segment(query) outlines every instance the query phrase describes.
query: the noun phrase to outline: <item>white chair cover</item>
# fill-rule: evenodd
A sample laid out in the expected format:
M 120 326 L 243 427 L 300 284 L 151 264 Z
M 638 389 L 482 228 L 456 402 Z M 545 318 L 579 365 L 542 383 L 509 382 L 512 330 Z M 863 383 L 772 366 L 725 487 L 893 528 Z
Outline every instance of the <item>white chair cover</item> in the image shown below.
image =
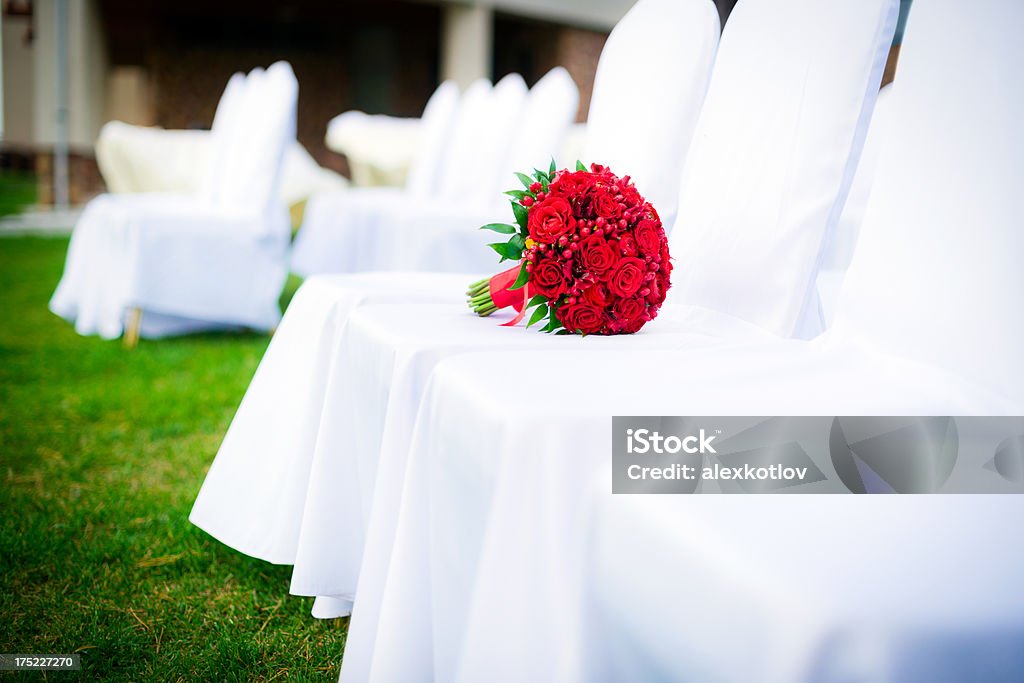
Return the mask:
M 856 246 L 861 226 L 874 183 L 878 157 L 886 141 L 889 99 L 893 86 L 889 85 L 880 91 L 868 133 L 846 204 L 834 231 L 824 248 L 817 280 L 817 287 L 825 323 L 830 326 L 833 317 L 837 299 Z
M 306 277 L 317 274 L 383 270 L 400 270 L 408 267 L 401 254 L 416 253 L 406 244 L 418 233 L 430 233 L 430 204 L 443 200 L 441 205 L 448 207 L 457 199 L 459 206 L 480 204 L 472 189 L 473 183 L 481 184 L 480 176 L 466 170 L 481 167 L 486 146 L 481 143 L 487 134 L 493 90 L 485 78 L 472 83 L 459 101 L 454 120 L 445 127 L 431 125 L 436 130 L 446 129 L 442 139 L 424 142 L 438 153 L 433 160 L 427 159 L 422 171 L 415 172 L 417 194 L 395 188 L 362 188 L 314 195 L 307 204 L 302 225 L 294 244 L 291 265 L 293 271 Z M 447 110 L 450 89 L 446 86 L 435 121 Z M 428 176 L 435 198 L 419 194 Z M 503 91 L 514 95 L 517 83 L 512 79 Z M 433 225 L 447 226 L 450 210 Z M 449 270 L 442 261 L 429 270 Z M 427 171 L 427 163 L 435 164 Z
M 323 531 L 326 529 L 316 529 L 315 526 L 318 523 L 314 520 L 321 519 L 328 519 L 320 515 L 308 515 L 309 509 L 307 506 L 307 514 L 305 518 L 311 522 L 307 527 L 303 529 L 303 541 L 310 541 L 317 537 L 319 531 Z M 302 582 L 302 586 L 293 586 L 293 590 L 300 592 L 304 591 L 306 587 L 311 585 L 304 582 L 310 580 L 310 574 L 303 570 L 310 565 L 305 565 L 302 570 L 297 569 L 296 576 L 297 581 Z M 429 360 L 432 354 L 436 353 L 437 347 L 432 345 L 430 349 L 425 349 L 426 352 L 421 355 L 411 356 L 411 359 L 420 360 Z M 464 328 L 444 328 L 442 325 L 441 330 L 441 335 L 454 336 L 460 332 L 465 332 Z M 389 504 L 395 501 L 391 498 L 387 498 L 388 502 L 381 502 L 375 498 L 374 510 L 383 509 L 385 510 L 389 508 Z M 310 542 L 305 546 L 311 554 L 311 557 L 315 557 L 317 553 L 316 549 L 323 547 L 317 545 L 317 543 Z M 316 463 L 323 462 L 325 467 L 330 467 L 335 468 L 336 464 L 326 458 L 322 459 L 316 459 Z M 391 485 L 384 482 L 393 479 L 393 477 L 387 477 L 382 474 L 378 479 L 378 485 L 381 486 Z M 399 466 L 397 470 L 393 469 L 389 470 L 391 474 L 400 478 L 402 470 Z M 325 445 L 337 442 L 329 438 L 321 438 L 321 444 Z M 440 348 L 451 348 L 452 341 L 448 341 L 440 344 Z M 315 480 L 323 482 L 329 480 L 329 477 L 316 476 Z M 834 23 L 832 26 L 836 27 L 839 32 L 842 32 L 844 28 L 841 24 Z M 327 446 L 325 452 L 326 453 L 337 453 L 333 451 L 333 446 Z M 372 370 L 376 367 L 373 361 L 366 365 L 367 368 Z M 415 369 L 420 369 L 430 366 L 420 365 L 411 365 L 411 367 Z M 385 369 L 389 369 L 394 367 L 394 364 L 389 365 L 385 361 L 385 365 L 380 368 Z M 583 340 L 564 340 L 568 343 L 576 344 L 581 342 Z M 318 496 L 313 496 L 313 500 L 306 504 L 310 503 L 315 506 L 316 505 L 315 501 L 320 499 Z M 418 377 L 422 378 L 424 376 L 415 372 L 410 375 L 413 377 Z M 400 434 L 404 433 L 409 434 L 400 428 L 394 431 Z M 385 376 L 389 381 L 390 377 L 386 370 L 381 375 Z M 357 354 L 349 355 L 350 358 L 364 357 Z M 328 429 L 334 425 L 321 424 L 324 428 Z M 324 488 L 325 493 L 331 488 L 330 484 Z M 330 529 L 327 527 L 327 536 L 326 538 L 331 536 Z M 397 392 L 404 397 L 410 395 L 402 392 Z M 881 11 L 881 4 L 875 7 L 877 11 Z M 401 452 L 400 445 L 395 451 L 396 454 Z M 597 343 L 603 340 L 590 340 L 591 343 Z M 385 445 L 383 452 L 385 453 L 390 453 Z M 396 412 L 389 409 L 388 414 L 392 415 Z M 379 428 L 379 424 L 375 420 L 373 424 Z M 315 567 L 309 567 L 313 569 L 313 574 L 317 573 Z M 369 452 L 372 458 L 373 449 L 372 448 Z M 330 519 L 336 519 L 339 517 L 331 516 Z M 377 581 L 371 577 L 369 581 Z M 327 584 L 322 584 L 320 585 L 326 588 Z M 322 432 L 321 436 L 324 437 L 326 433 Z M 865 42 L 871 36 L 867 35 Z M 362 590 L 362 584 L 360 584 L 360 593 Z M 874 47 L 873 44 L 870 46 L 873 51 Z M 392 396 L 396 392 L 392 389 Z M 738 83 L 735 87 L 741 87 Z M 403 309 L 403 313 L 409 311 Z M 336 577 L 341 574 L 335 573 Z M 857 111 L 860 111 L 859 104 Z M 345 405 L 343 401 L 340 405 Z M 414 407 L 412 410 L 415 411 L 415 402 Z M 379 318 L 377 322 L 375 323 L 380 323 Z M 388 526 L 385 522 L 384 527 Z M 402 340 L 408 340 L 408 337 Z M 367 578 L 363 580 L 368 582 Z M 389 465 L 389 467 L 393 467 L 393 465 Z M 348 576 L 352 574 L 344 574 Z M 513 338 L 509 337 L 510 341 Z M 415 390 L 413 394 L 415 397 Z M 496 336 L 492 338 L 498 338 Z M 385 537 L 387 536 L 385 532 Z
M 493 371 L 494 355 L 481 353 L 447 360 L 434 373 L 419 419 L 404 481 L 397 535 L 379 601 L 381 613 L 374 635 L 364 633 L 371 535 L 342 673 L 369 652 L 373 663 L 354 672 L 385 677 L 413 659 L 433 664 L 411 670 L 465 681 L 493 675 L 528 678 L 641 678 L 654 672 L 679 678 L 792 680 L 800 675 L 827 681 L 842 673 L 869 680 L 941 680 L 955 664 L 956 677 L 1013 680 L 1019 670 L 1019 641 L 1024 599 L 1015 587 L 1024 558 L 1017 547 L 1008 544 L 1024 511 L 1021 497 L 901 497 L 858 505 L 849 499 L 737 497 L 630 503 L 609 496 L 608 415 L 901 415 L 1022 414 L 1024 398 L 995 367 L 1010 368 L 1009 378 L 1021 377 L 1017 350 L 977 336 L 974 325 L 1019 343 L 1023 313 L 1005 305 L 1022 281 L 1011 255 L 1021 254 L 1016 185 L 1022 169 L 1019 94 L 992 87 L 979 73 L 1005 85 L 1020 62 L 1024 8 L 1011 0 L 991 0 L 968 8 L 956 0 L 936 0 L 915 9 L 904 51 L 899 90 L 893 93 L 890 136 L 835 327 L 821 339 L 688 352 L 666 351 L 615 355 L 563 352 L 544 357 L 560 376 L 539 392 L 527 382 L 506 382 Z M 961 311 L 956 287 L 975 287 L 981 297 L 1002 297 L 1002 305 Z M 637 519 L 634 507 L 657 506 L 677 520 L 671 529 L 652 528 L 651 517 Z M 602 371 L 619 361 L 645 384 L 624 386 Z M 536 353 L 505 354 L 502 367 L 528 367 Z M 972 344 L 995 356 L 980 362 L 961 354 Z M 614 512 L 586 525 L 593 507 L 614 505 Z M 949 316 L 926 317 L 942 300 L 954 302 Z M 520 607 L 525 603 L 545 605 L 545 620 Z M 644 582 L 635 580 L 639 558 L 648 560 Z M 974 577 L 949 591 L 949 577 Z M 948 540 L 970 536 L 964 548 Z
M 914 8 L 896 92 L 889 135 L 855 256 L 836 313 L 835 332 L 877 349 L 933 365 L 984 384 L 1019 406 L 1024 396 L 1024 320 L 1019 294 L 1024 291 L 1024 232 L 1019 228 L 1024 199 L 1017 186 L 1024 175 L 1024 139 L 1018 126 L 1024 115 L 1024 89 L 1012 86 L 1024 59 L 1019 40 L 1014 38 L 1024 26 L 1024 6 L 1011 0 L 987 0 L 984 12 L 977 6 L 955 10 L 949 0 Z M 945 41 L 917 39 L 917 35 L 945 37 Z M 935 103 L 929 108 L 918 103 L 926 98 Z
M 704 110 L 684 174 L 673 247 L 678 266 L 674 273 L 675 302 L 739 318 L 782 336 L 812 336 L 822 330 L 814 284 L 822 246 L 839 219 L 866 135 L 896 22 L 896 12 L 879 12 L 869 3 L 807 3 L 802 0 L 781 0 L 732 14 L 722 40 Z M 870 49 L 850 52 L 847 41 L 829 30 L 807 29 L 844 23 L 850 36 L 871 36 Z M 748 88 L 729 87 L 733 75 L 749 79 Z M 770 21 L 774 31 L 763 30 L 764 21 Z M 731 43 L 741 41 L 742 49 L 732 50 Z M 780 50 L 778 44 L 802 48 Z
M 209 168 L 203 179 L 200 196 L 210 204 L 216 203 L 218 190 L 224 177 L 232 143 L 246 108 L 247 75 L 236 73 L 230 77 L 216 109 L 210 132 L 210 159 Z M 253 70 L 253 74 L 263 71 L 258 68 Z
M 496 196 L 501 197 L 501 192 L 520 186 L 514 176 L 515 172 L 528 172 L 534 168 L 548 168 L 551 159 L 557 156 L 577 112 L 579 101 L 579 91 L 570 74 L 562 67 L 556 67 L 543 76 L 530 90 L 520 123 L 514 127 L 508 156 L 495 178 Z M 493 204 L 492 198 L 487 198 Z
M 640 0 L 620 21 L 606 41 L 595 79 L 588 120 L 584 164 L 603 163 L 619 173 L 631 175 L 642 194 L 655 206 L 668 229 L 672 227 L 677 208 L 680 176 L 692 141 L 718 42 L 702 40 L 678 40 L 679 33 L 692 31 L 698 36 L 719 35 L 720 27 L 718 14 L 711 2 L 679 2 L 675 0 Z M 696 65 L 692 70 L 677 65 Z
M 301 484 L 294 489 L 276 486 L 286 472 L 295 471 L 295 481 L 305 484 L 317 446 L 329 455 L 337 445 L 329 435 L 309 443 L 310 433 L 319 430 L 324 396 L 311 400 L 306 395 L 317 391 L 320 367 L 328 367 L 332 357 L 349 360 L 338 348 L 351 311 L 360 304 L 418 300 L 452 301 L 458 299 L 472 275 L 448 276 L 406 273 L 393 273 L 344 278 L 313 277 L 305 283 L 286 314 L 211 469 L 191 516 L 192 521 L 225 543 L 257 557 L 277 562 L 294 562 L 307 491 Z M 696 122 L 718 40 L 717 13 L 709 0 L 667 3 L 662 0 L 642 0 L 614 31 L 615 38 L 601 56 L 597 91 L 590 115 L 604 122 L 598 129 L 614 136 L 640 114 L 635 108 L 615 107 L 616 116 L 604 116 L 600 110 L 615 102 L 613 89 L 628 86 L 628 68 L 616 66 L 624 60 L 635 70 L 663 75 L 665 102 L 677 105 L 676 116 L 666 114 L 658 119 L 668 128 L 657 131 L 645 125 L 646 134 L 638 143 L 652 139 L 675 140 L 687 137 L 693 130 L 677 127 L 676 122 Z M 677 40 L 664 43 L 664 51 L 642 51 L 651 30 L 666 23 L 674 25 Z M 635 160 L 666 164 L 665 174 L 678 167 L 678 160 L 645 152 Z M 338 543 L 353 568 L 359 567 L 358 543 Z M 344 372 L 331 370 L 333 395 L 347 384 Z M 352 592 L 351 584 L 315 591 L 319 595 Z M 295 358 L 318 359 L 304 370 L 297 366 Z M 473 86 L 459 107 L 467 108 L 466 100 L 483 87 Z M 659 7 L 661 14 L 638 11 L 645 6 Z M 280 532 L 266 534 L 263 530 L 280 525 Z M 646 174 L 655 179 L 661 174 L 652 167 Z M 680 62 L 663 58 L 669 53 L 678 55 Z M 628 161 L 625 148 L 615 160 Z M 635 50 L 645 55 L 645 60 L 634 59 Z M 258 477 L 264 484 L 254 488 L 253 479 Z M 311 200 L 308 213 L 322 198 Z M 373 414 L 382 420 L 383 408 Z M 295 305 L 308 299 L 309 307 Z M 694 6 L 702 13 L 693 15 Z
M 200 130 L 177 130 L 138 126 L 112 121 L 102 127 L 95 146 L 97 162 L 108 192 L 114 194 L 137 193 L 171 193 L 201 196 L 210 189 L 208 175 L 212 173 L 213 139 L 211 132 Z M 307 199 L 316 192 L 344 189 L 348 184 L 347 179 L 335 172 L 320 166 L 297 139 L 286 150 L 282 180 L 278 194 L 280 201 L 289 207 Z
M 439 185 L 439 172 L 443 166 L 446 150 L 459 100 L 459 90 L 457 84 L 452 81 L 445 81 L 439 85 L 426 104 L 421 119 L 418 145 L 405 186 L 406 191 L 412 196 L 419 197 L 429 196 Z
M 215 146 L 219 155 L 212 166 L 231 178 L 215 177 L 209 199 L 169 195 L 103 195 L 89 203 L 72 236 L 65 272 L 50 303 L 51 310 L 74 323 L 78 332 L 112 338 L 121 335 L 125 311 L 136 306 L 144 311 L 142 335 L 159 336 L 219 325 L 237 325 L 269 330 L 281 319 L 277 299 L 285 278 L 289 227 L 287 211 L 276 198 L 284 149 L 294 137 L 294 112 L 298 86 L 287 63 L 276 63 L 266 72 L 251 73 L 238 100 L 219 115 Z
M 482 80 L 471 84 L 465 93 L 453 134 L 454 138 L 442 173 L 440 195 L 445 199 L 462 203 L 492 205 L 498 170 L 503 168 L 510 149 L 510 131 L 514 131 L 526 102 L 527 88 L 521 76 L 514 73 L 506 76 L 491 89 Z

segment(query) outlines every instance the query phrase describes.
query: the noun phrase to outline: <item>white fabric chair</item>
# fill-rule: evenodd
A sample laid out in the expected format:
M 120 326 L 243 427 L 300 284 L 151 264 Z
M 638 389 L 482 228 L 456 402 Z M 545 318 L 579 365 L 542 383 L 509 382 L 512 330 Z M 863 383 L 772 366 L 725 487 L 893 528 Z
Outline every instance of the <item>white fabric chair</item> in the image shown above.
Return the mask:
M 290 234 L 288 213 L 278 198 L 283 152 L 294 138 L 297 84 L 289 64 L 279 61 L 266 71 L 254 70 L 243 83 L 233 78 L 219 106 L 214 128 L 212 176 L 200 196 L 150 194 L 130 195 L 103 195 L 90 202 L 74 230 L 63 277 L 50 303 L 51 310 L 74 323 L 78 333 L 114 338 L 122 334 L 126 314 L 131 308 L 142 312 L 141 336 L 159 336 L 225 325 L 271 330 L 281 318 L 277 300 L 287 274 L 286 257 Z
M 782 251 L 785 243 L 803 252 L 808 262 L 806 285 L 778 278 L 781 288 L 798 309 L 814 279 L 817 250 L 838 217 L 837 201 L 844 195 L 855 167 L 896 21 L 897 7 L 893 2 L 823 5 L 806 1 L 788 3 L 747 1 L 736 9 L 722 43 L 682 185 L 679 217 L 672 238 L 674 251 L 682 264 L 690 257 L 686 245 L 722 226 L 739 243 L 738 231 L 744 225 L 765 256 Z M 693 348 L 772 336 L 749 323 L 727 307 L 686 306 L 685 299 L 638 336 L 606 339 L 547 337 L 528 332 L 515 335 L 493 326 L 482 326 L 453 306 L 369 306 L 353 313 L 341 344 L 348 356 L 339 356 L 335 372 L 347 379 L 335 399 L 329 395 L 324 407 L 353 405 L 344 392 L 384 398 L 362 403 L 359 423 L 341 417 L 322 427 L 320 437 L 336 445 L 339 438 L 372 444 L 374 437 L 352 437 L 373 430 L 382 453 L 373 511 L 385 517 L 399 504 L 394 481 L 406 478 L 401 463 L 412 435 L 412 421 L 429 374 L 440 358 L 472 349 L 526 349 L 533 358 L 562 349 L 620 350 L 613 363 L 629 368 L 639 353 L 655 348 Z M 292 585 L 310 578 L 310 586 L 327 584 L 318 550 L 334 532 L 314 521 L 303 533 Z M 389 652 L 397 632 L 395 603 L 380 606 L 371 587 L 367 615 L 352 630 L 387 638 L 383 652 Z M 356 678 L 380 665 L 383 677 L 411 675 L 432 658 L 435 676 L 449 678 L 451 662 L 422 652 L 424 660 L 407 657 L 411 670 L 394 669 L 376 656 L 371 664 L 359 658 L 353 668 Z M 336 518 L 337 508 L 319 500 L 331 486 L 318 472 L 315 459 L 305 519 Z M 330 458 L 352 460 L 349 471 L 373 472 L 375 451 L 344 452 L 335 449 Z M 364 576 L 388 565 L 386 540 L 379 551 L 367 551 L 359 588 L 360 600 L 367 594 Z M 809 53 L 787 50 L 798 35 L 813 25 L 820 48 Z M 706 259 L 750 260 L 748 253 L 735 250 L 704 254 Z M 785 178 L 777 196 L 764 192 L 765 178 Z M 762 297 L 763 282 L 746 280 L 747 298 Z M 729 178 L 729 192 L 745 200 L 728 203 L 718 184 Z M 491 363 L 503 364 L 506 352 L 491 352 Z M 774 240 L 763 232 L 766 222 L 776 229 Z M 751 95 L 760 101 L 761 110 L 748 105 Z M 480 409 L 490 413 L 496 406 L 487 400 Z M 723 121 L 731 121 L 731 135 L 724 135 Z M 358 652 L 367 653 L 373 648 L 364 641 Z M 374 610 L 379 605 L 381 622 L 377 628 Z M 449 620 L 458 633 L 459 614 Z M 615 390 L 629 394 L 629 387 L 620 384 Z M 331 461 L 330 472 L 337 473 L 340 465 Z M 324 505 L 319 514 L 309 514 L 319 504 Z M 765 305 L 784 309 L 769 298 Z M 788 153 L 778 154 L 781 140 Z M 389 537 L 386 522 L 380 536 Z
M 465 318 L 453 320 L 454 327 L 442 329 L 441 333 L 446 339 L 435 338 L 429 348 L 408 347 L 408 354 L 400 337 L 392 337 L 399 345 L 384 347 L 392 354 L 401 354 L 402 358 L 380 356 L 381 366 L 376 361 L 358 365 L 356 375 L 339 365 L 332 372 L 332 386 L 328 387 L 324 413 L 333 416 L 330 425 L 322 421 L 310 480 L 324 485 L 320 491 L 310 490 L 305 501 L 304 518 L 309 523 L 302 529 L 292 591 L 300 593 L 310 592 L 323 595 L 330 589 L 334 595 L 345 593 L 337 589 L 352 578 L 354 572 L 337 570 L 339 566 L 351 567 L 351 553 L 336 542 L 338 538 L 354 540 L 357 547 L 363 532 L 358 526 L 359 511 L 345 516 L 344 530 L 331 522 L 321 525 L 324 521 L 342 519 L 337 515 L 327 512 L 324 506 L 331 507 L 331 500 L 340 501 L 335 492 L 338 482 L 357 487 L 362 493 L 371 490 L 375 473 L 378 487 L 384 487 L 384 496 L 379 488 L 373 499 L 373 515 L 384 520 L 378 523 L 386 531 L 374 533 L 374 519 L 370 520 L 370 536 L 387 538 L 388 516 L 396 505 L 393 494 L 386 491 L 388 484 L 403 477 L 400 443 L 409 436 L 408 428 L 398 427 L 384 432 L 391 443 L 379 448 L 380 452 L 397 454 L 381 461 L 379 475 L 375 459 L 380 437 L 380 425 L 386 405 L 389 418 L 395 420 L 397 425 L 406 424 L 420 391 L 424 368 L 429 368 L 436 357 L 439 349 L 446 353 L 456 348 L 452 342 L 468 331 Z M 348 411 L 347 388 L 354 386 L 381 387 L 380 383 L 363 384 L 366 378 L 377 383 L 382 377 L 386 378 L 384 395 L 375 390 L 362 396 L 358 414 Z M 490 341 L 499 344 L 540 344 L 539 337 L 522 335 L 515 337 L 502 330 L 487 326 Z M 362 442 L 363 447 L 356 450 L 339 451 L 336 436 L 350 436 L 367 433 L 369 442 Z M 337 362 L 341 363 L 365 356 L 353 353 L 351 345 L 359 338 L 352 334 L 343 336 L 342 347 L 349 353 L 336 355 Z M 392 369 L 397 376 L 409 378 L 390 391 L 390 405 L 386 388 Z M 374 416 L 364 430 L 351 423 L 345 416 L 357 415 L 364 421 L 368 414 Z M 356 325 L 364 330 L 380 329 L 382 319 L 374 320 L 370 326 Z M 328 554 L 322 541 L 326 538 L 332 538 L 331 547 L 337 551 Z M 344 476 L 352 465 L 361 473 L 359 477 Z M 331 614 L 325 601 L 318 601 L 324 616 Z M 551 340 L 551 343 L 584 343 L 584 340 Z M 831 25 L 845 31 L 845 23 L 834 21 Z M 586 343 L 602 343 L 609 340 L 590 340 Z M 864 79 L 872 67 L 866 64 Z M 230 450 L 222 449 L 221 454 L 230 456 Z M 372 576 L 360 581 L 378 581 Z M 428 326 L 436 323 L 428 317 L 420 320 L 430 320 Z M 734 86 L 742 88 L 742 80 Z M 357 455 L 358 462 L 353 462 L 352 457 Z M 344 609 L 344 604 L 339 602 L 338 607 Z M 478 337 L 473 343 L 481 344 Z M 475 319 L 476 329 L 481 329 Z M 360 583 L 361 595 L 364 584 Z
M 1019 673 L 1023 599 L 1016 585 L 1024 559 L 1012 539 L 1024 509 L 1021 497 L 900 497 L 876 502 L 801 496 L 643 501 L 611 500 L 608 431 L 609 415 L 1020 415 L 1024 410 L 1024 318 L 1016 299 L 1024 284 L 1017 258 L 1024 250 L 1017 182 L 1024 170 L 1024 93 L 1009 86 L 1024 55 L 1017 37 L 1024 22 L 1024 8 L 1012 0 L 988 0 L 968 8 L 956 0 L 935 0 L 915 8 L 903 50 L 899 88 L 892 95 L 889 136 L 833 329 L 813 342 L 785 341 L 701 350 L 634 353 L 552 352 L 543 357 L 562 381 L 544 383 L 542 390 L 494 374 L 494 355 L 482 353 L 449 359 L 438 366 L 419 415 L 401 494 L 397 536 L 380 595 L 369 598 L 365 564 L 344 667 L 372 652 L 372 667 L 353 671 L 388 676 L 398 646 L 404 663 L 418 655 L 453 680 L 475 680 L 490 673 L 532 679 L 638 678 L 653 674 L 682 679 L 832 680 L 849 663 L 858 679 L 908 681 L 977 678 L 1012 681 Z M 381 606 L 375 635 L 364 633 L 365 599 Z M 502 367 L 531 367 L 536 353 L 503 354 Z M 637 382 L 594 371 L 626 363 Z M 523 604 L 544 604 L 546 619 L 537 619 Z M 671 530 L 653 520 L 676 514 Z M 798 608 L 784 598 L 791 588 L 799 593 Z
M 821 264 L 816 283 L 825 325 L 830 327 L 841 287 L 855 250 L 861 226 L 874 184 L 878 158 L 886 142 L 889 99 L 894 85 L 888 85 L 880 91 L 872 120 L 848 198 L 835 230 L 829 237 L 821 257 Z
M 454 124 L 451 142 L 441 167 L 433 170 L 435 190 L 427 196 L 378 190 L 352 199 L 343 193 L 315 198 L 307 208 L 306 218 L 296 241 L 292 268 L 302 274 L 386 270 L 457 272 L 489 267 L 494 260 L 479 226 L 492 221 L 501 204 L 501 189 L 515 181 L 510 164 L 535 153 L 544 164 L 560 147 L 576 109 L 577 89 L 563 70 L 556 70 L 537 83 L 540 90 L 529 95 L 520 75 L 510 73 L 491 89 L 485 80 L 472 84 L 464 96 Z
M 113 120 L 102 127 L 96 143 L 96 159 L 107 189 L 112 194 L 164 193 L 199 194 L 206 185 L 207 168 L 212 164 L 212 137 L 210 131 L 165 129 L 132 125 Z M 315 193 L 346 189 L 348 180 L 336 172 L 320 166 L 300 142 L 294 141 L 286 150 L 278 197 L 285 206 L 292 206 L 306 200 Z
M 310 278 L 298 291 L 265 355 L 203 486 L 190 519 L 215 537 L 245 553 L 277 563 L 295 563 L 311 467 L 317 449 L 328 455 L 338 446 L 330 438 L 318 439 L 326 394 L 337 395 L 323 384 L 328 376 L 335 390 L 348 380 L 331 366 L 340 355 L 339 343 L 352 311 L 363 304 L 393 301 L 460 300 L 470 276 L 421 273 Z M 601 57 L 591 116 L 603 122 L 589 138 L 594 150 L 609 150 L 603 161 L 653 179 L 679 171 L 683 161 L 673 155 L 687 146 L 702 103 L 719 36 L 718 12 L 709 0 L 640 0 L 615 29 Z M 658 84 L 665 103 L 677 109 L 651 118 L 649 109 L 617 106 L 609 117 L 600 111 L 616 101 L 616 93 L 629 91 L 635 78 L 642 75 L 648 85 Z M 334 543 L 356 574 L 365 526 L 362 516 L 350 517 L 352 538 Z M 629 146 L 599 143 L 597 132 L 605 129 L 610 136 L 635 125 L 646 131 Z M 650 36 L 668 28 L 675 39 L 662 41 L 660 50 L 646 50 Z M 342 581 L 347 589 L 332 585 L 312 592 L 321 596 L 354 591 L 354 581 Z M 322 615 L 344 612 L 344 605 L 338 610 L 324 610 Z M 653 121 L 665 128 L 652 129 Z
M 453 81 L 445 81 L 439 86 L 426 105 L 421 119 L 420 138 L 413 164 L 411 165 L 405 187 L 406 191 L 415 197 L 427 197 L 439 186 L 438 169 L 442 168 L 446 154 L 446 145 L 451 136 L 454 117 L 459 101 L 459 88 Z
M 389 252 L 380 256 L 394 268 L 409 271 L 455 270 L 464 273 L 467 269 L 484 271 L 493 266 L 494 255 L 487 245 L 494 237 L 478 228 L 509 211 L 504 190 L 519 186 L 514 173 L 547 164 L 559 150 L 578 105 L 578 89 L 566 70 L 557 66 L 538 81 L 527 95 L 521 110 L 515 108 L 526 87 L 519 75 L 513 74 L 499 82 L 489 105 L 492 113 L 487 116 L 488 124 L 477 141 L 473 135 L 465 151 L 469 156 L 478 156 L 481 144 L 492 147 L 486 163 L 472 162 L 482 169 L 493 169 L 489 177 L 485 172 L 474 178 L 468 177 L 465 164 L 453 161 L 445 174 L 454 181 L 443 186 L 440 200 L 410 202 L 394 206 L 382 221 L 395 239 L 375 241 Z

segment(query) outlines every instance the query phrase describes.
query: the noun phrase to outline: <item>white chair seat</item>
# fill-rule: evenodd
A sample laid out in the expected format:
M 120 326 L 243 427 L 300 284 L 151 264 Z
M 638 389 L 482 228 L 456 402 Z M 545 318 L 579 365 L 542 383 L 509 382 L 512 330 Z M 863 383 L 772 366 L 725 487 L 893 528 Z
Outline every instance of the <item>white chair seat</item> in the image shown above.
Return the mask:
M 264 229 L 263 220 L 222 212 L 193 197 L 163 194 L 103 195 L 91 201 L 73 232 L 65 274 L 51 302 L 52 311 L 74 322 L 77 332 L 115 338 L 122 334 L 125 310 L 135 307 L 158 314 L 183 318 L 179 326 L 155 317 L 143 321 L 144 336 L 162 336 L 196 329 L 195 323 L 216 323 L 265 330 L 273 328 L 281 316 L 275 300 L 284 283 L 287 243 L 280 229 L 255 240 L 250 236 Z M 195 288 L 194 281 L 207 279 L 212 273 L 224 278 L 226 285 L 213 289 Z M 283 213 L 277 219 L 287 226 L 288 216 Z
M 209 164 L 195 160 L 207 183 L 194 195 L 159 194 L 103 195 L 90 202 L 73 232 L 64 274 L 51 301 L 51 310 L 73 322 L 78 333 L 115 337 L 122 333 L 129 308 L 143 313 L 140 335 L 153 336 L 189 332 L 218 325 L 271 330 L 280 318 L 278 298 L 286 278 L 290 220 L 286 209 L 277 197 L 286 147 L 294 139 L 297 84 L 290 65 L 278 61 L 265 72 L 255 68 L 246 78 L 237 73 L 229 82 L 217 110 L 211 136 L 212 153 Z

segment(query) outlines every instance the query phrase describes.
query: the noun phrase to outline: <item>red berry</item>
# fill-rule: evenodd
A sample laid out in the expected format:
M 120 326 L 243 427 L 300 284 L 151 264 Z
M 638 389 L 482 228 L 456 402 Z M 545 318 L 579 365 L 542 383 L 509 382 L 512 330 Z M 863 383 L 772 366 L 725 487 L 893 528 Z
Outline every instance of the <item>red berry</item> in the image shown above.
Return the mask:
M 521 200 L 521 204 L 524 206 L 529 207 L 533 205 L 534 204 L 534 200 L 531 196 L 526 196 Z
M 535 182 L 530 185 L 529 191 L 535 193 L 541 192 L 542 186 L 539 182 Z
M 562 252 L 562 254 L 563 258 L 568 259 L 572 258 L 572 254 L 571 250 L 567 249 Z

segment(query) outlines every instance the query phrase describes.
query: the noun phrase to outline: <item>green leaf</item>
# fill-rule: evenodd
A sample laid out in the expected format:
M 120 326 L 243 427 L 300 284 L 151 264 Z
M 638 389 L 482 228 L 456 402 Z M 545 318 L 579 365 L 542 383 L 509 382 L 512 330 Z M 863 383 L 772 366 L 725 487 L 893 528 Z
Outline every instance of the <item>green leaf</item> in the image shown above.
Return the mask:
M 522 255 L 522 249 L 510 243 L 493 243 L 488 245 L 497 252 L 502 257 L 499 262 L 506 260 L 519 260 Z
M 512 202 L 512 206 L 515 217 L 518 224 L 523 233 L 526 233 L 528 229 L 528 209 L 516 202 Z
M 519 190 L 510 190 L 503 193 L 507 195 L 513 197 L 518 200 L 520 200 L 526 197 L 534 197 L 533 193 L 525 191 Z
M 549 325 L 549 331 L 553 331 L 561 326 L 560 321 L 556 318 L 557 306 L 550 307 L 550 313 L 548 327 Z
M 491 243 L 487 246 L 489 246 L 501 257 L 498 263 L 500 263 L 508 259 L 506 255 L 508 245 L 505 243 Z
M 521 251 L 525 250 L 526 246 L 524 237 L 519 234 L 514 234 L 510 239 L 508 243 Z
M 536 295 L 531 298 L 527 304 L 527 309 L 541 303 L 544 303 L 548 300 L 542 295 Z
M 548 313 L 548 307 L 543 304 L 536 308 L 530 319 L 527 324 L 528 328 L 543 319 Z
M 549 179 L 553 179 L 556 173 L 557 168 L 555 160 L 552 155 L 550 162 L 549 169 Z
M 520 289 L 528 283 L 529 274 L 526 269 L 526 263 L 524 262 L 514 283 L 509 288 L 510 291 Z
M 587 167 L 583 165 L 582 161 L 577 160 L 576 165 L 576 170 L 579 171 L 588 171 Z
M 527 189 L 535 182 L 533 178 L 531 178 L 525 174 L 517 172 L 515 174 L 523 184 L 526 189 Z
M 492 223 L 483 226 L 479 229 L 484 230 L 489 230 L 503 234 L 514 234 L 517 230 L 515 226 L 503 223 Z

